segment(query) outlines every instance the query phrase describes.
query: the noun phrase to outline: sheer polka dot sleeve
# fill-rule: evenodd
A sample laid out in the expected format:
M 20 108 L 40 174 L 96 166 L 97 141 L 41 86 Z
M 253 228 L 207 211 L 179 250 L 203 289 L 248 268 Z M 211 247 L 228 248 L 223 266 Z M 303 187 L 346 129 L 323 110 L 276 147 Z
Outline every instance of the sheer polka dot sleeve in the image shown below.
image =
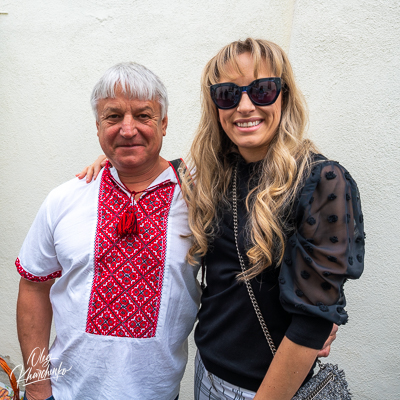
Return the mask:
M 297 231 L 288 239 L 281 268 L 279 280 L 280 284 L 281 302 L 284 308 L 290 313 L 321 317 L 339 325 L 347 322 L 348 317 L 344 308 L 346 304 L 343 288 L 346 279 L 357 279 L 363 271 L 364 253 L 364 234 L 363 217 L 358 189 L 355 182 L 347 171 L 337 163 L 332 161 L 326 161 L 316 165 L 307 181 L 300 196 L 296 211 Z

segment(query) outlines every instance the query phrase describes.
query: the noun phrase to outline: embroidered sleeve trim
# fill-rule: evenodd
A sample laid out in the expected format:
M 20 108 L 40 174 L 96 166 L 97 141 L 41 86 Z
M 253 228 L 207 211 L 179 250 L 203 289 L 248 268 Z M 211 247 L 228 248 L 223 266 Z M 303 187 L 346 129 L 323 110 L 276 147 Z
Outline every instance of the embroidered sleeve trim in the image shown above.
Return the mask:
M 37 282 L 44 282 L 49 280 L 52 279 L 58 278 L 62 276 L 62 271 L 57 271 L 49 275 L 45 276 L 36 276 L 28 272 L 21 266 L 19 258 L 17 258 L 15 262 L 15 263 L 17 270 L 21 276 L 22 277 L 30 281 Z

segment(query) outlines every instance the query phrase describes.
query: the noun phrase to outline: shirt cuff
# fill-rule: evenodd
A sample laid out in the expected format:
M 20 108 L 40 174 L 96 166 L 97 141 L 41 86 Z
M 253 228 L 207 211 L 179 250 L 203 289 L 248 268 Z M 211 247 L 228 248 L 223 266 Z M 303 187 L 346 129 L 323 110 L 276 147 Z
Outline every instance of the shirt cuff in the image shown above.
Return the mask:
M 333 326 L 332 322 L 322 318 L 297 314 L 292 314 L 292 321 L 286 332 L 285 336 L 293 342 L 299 345 L 318 350 L 322 349 L 325 342 L 329 336 Z

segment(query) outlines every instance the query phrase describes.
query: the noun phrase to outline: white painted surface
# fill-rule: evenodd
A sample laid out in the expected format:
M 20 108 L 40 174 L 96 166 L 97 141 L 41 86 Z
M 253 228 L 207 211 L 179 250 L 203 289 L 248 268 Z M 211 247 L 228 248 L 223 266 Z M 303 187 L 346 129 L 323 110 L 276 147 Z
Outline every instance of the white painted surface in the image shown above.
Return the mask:
M 14 260 L 39 206 L 49 191 L 72 176 L 99 154 L 94 122 L 89 103 L 90 90 L 106 68 L 118 62 L 130 60 L 142 63 L 158 74 L 167 86 L 170 98 L 169 125 L 162 154 L 169 160 L 185 154 L 199 118 L 199 79 L 203 66 L 224 44 L 249 36 L 266 38 L 281 44 L 289 53 L 298 81 L 309 102 L 311 135 L 324 153 L 346 166 L 358 182 L 361 191 L 368 238 L 365 274 L 359 282 L 348 282 L 346 289 L 349 305 L 350 323 L 340 330 L 331 358 L 345 368 L 355 399 L 396 399 L 400 397 L 398 316 L 399 258 L 398 230 L 400 210 L 398 173 L 400 152 L 399 128 L 400 82 L 398 75 L 400 60 L 400 3 L 396 0 L 312 0 L 186 1 L 172 0 L 168 2 L 139 0 L 127 2 L 112 0 L 65 1 L 23 0 L 16 2 L 0 0 L 0 17 L 0 132 L 1 138 L 0 257 L 2 301 L 0 307 L 0 355 L 10 355 L 15 364 L 21 363 L 15 325 L 15 307 L 19 278 L 13 266 Z M 181 390 L 181 400 L 192 399 L 192 363 L 190 361 Z M 189 350 L 194 355 L 194 345 Z
M 310 110 L 310 130 L 312 137 L 326 155 L 341 162 L 351 173 L 358 183 L 361 194 L 367 237 L 365 272 L 360 281 L 346 283 L 345 291 L 348 301 L 349 323 L 341 329 L 330 358 L 345 368 L 355 399 L 400 399 L 399 359 L 400 351 L 398 327 L 400 308 L 398 297 L 399 283 L 399 253 L 398 230 L 400 222 L 400 180 L 396 176 L 400 166 L 400 143 L 399 128 L 400 82 L 399 78 L 400 56 L 400 31 L 399 27 L 400 5 L 399 1 L 323 1 L 304 0 L 297 2 L 290 48 L 290 56 L 293 62 L 298 80 L 307 97 Z

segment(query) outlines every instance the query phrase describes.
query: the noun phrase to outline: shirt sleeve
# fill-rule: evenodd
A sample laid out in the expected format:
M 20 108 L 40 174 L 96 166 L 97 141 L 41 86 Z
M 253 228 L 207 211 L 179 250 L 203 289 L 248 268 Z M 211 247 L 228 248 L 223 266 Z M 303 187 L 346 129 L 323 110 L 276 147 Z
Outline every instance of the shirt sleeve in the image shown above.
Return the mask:
M 293 321 L 300 321 L 305 317 L 314 317 L 316 321 L 323 319 L 331 324 L 324 324 L 326 332 L 333 322 L 338 325 L 347 323 L 348 315 L 344 308 L 346 303 L 343 287 L 346 279 L 357 279 L 363 271 L 364 253 L 364 232 L 363 217 L 358 189 L 356 183 L 345 169 L 333 160 L 318 163 L 306 181 L 300 196 L 296 211 L 296 232 L 290 236 L 287 242 L 279 278 L 281 303 L 285 310 L 295 315 Z M 302 341 L 296 338 L 296 342 Z
M 41 282 L 60 277 L 62 268 L 58 261 L 53 236 L 53 231 L 51 217 L 51 213 L 49 205 L 51 195 L 49 195 L 42 205 L 25 239 L 17 259 L 15 263 L 17 270 L 22 277 L 28 280 L 36 282 Z

